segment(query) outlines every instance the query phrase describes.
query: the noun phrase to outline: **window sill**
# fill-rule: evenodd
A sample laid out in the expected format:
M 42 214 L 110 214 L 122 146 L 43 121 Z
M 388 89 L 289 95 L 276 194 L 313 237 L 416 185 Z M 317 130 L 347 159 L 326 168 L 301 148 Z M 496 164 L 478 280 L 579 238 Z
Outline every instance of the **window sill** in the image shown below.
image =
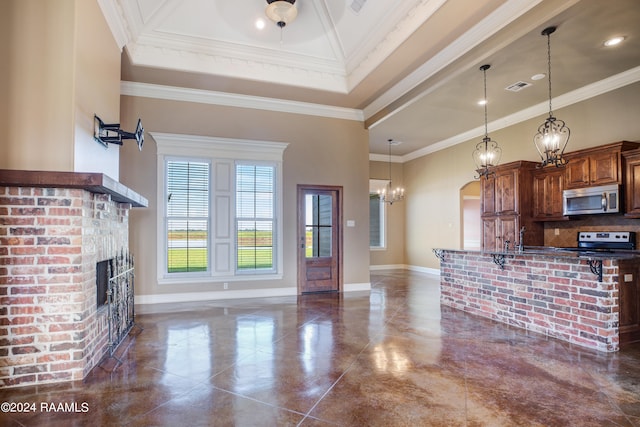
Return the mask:
M 196 284 L 213 284 L 225 282 L 240 282 L 261 281 L 282 280 L 283 276 L 282 274 L 262 274 L 258 275 L 254 274 L 239 274 L 241 275 L 229 276 L 199 276 L 191 277 L 187 276 L 173 277 L 158 277 L 158 285 Z

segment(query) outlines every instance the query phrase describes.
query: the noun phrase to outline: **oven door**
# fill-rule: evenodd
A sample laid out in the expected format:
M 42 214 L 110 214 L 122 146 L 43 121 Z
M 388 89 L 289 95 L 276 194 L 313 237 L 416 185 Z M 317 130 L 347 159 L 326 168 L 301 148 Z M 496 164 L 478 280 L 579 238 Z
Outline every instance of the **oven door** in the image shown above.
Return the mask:
M 579 189 L 563 190 L 563 215 L 579 215 L 588 214 L 619 213 L 619 185 L 610 185 L 608 186 L 592 187 Z

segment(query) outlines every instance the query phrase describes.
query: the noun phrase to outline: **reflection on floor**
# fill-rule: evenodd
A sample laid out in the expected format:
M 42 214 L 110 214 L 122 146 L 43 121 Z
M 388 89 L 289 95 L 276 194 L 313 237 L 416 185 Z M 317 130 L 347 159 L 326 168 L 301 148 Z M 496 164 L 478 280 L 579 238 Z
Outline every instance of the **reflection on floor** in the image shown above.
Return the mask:
M 392 270 L 372 273 L 372 293 L 361 293 L 227 301 L 157 307 L 137 316 L 137 324 L 143 328 L 121 356 L 124 363 L 113 372 L 98 367 L 81 383 L 0 390 L 0 402 L 7 402 L 34 405 L 17 412 L 0 412 L 0 425 L 57 426 L 85 425 L 108 426 L 278 426 L 289 425 L 316 426 L 607 426 L 640 426 L 640 345 L 612 354 L 597 353 L 439 306 L 438 278 L 420 273 Z

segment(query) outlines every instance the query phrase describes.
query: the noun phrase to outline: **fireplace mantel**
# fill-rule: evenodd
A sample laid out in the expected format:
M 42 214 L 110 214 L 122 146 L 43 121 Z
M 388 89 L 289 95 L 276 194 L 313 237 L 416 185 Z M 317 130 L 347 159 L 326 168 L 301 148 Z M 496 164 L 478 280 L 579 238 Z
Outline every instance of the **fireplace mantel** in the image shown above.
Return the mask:
M 87 173 L 44 171 L 16 170 L 0 169 L 0 186 L 17 187 L 69 188 L 82 189 L 95 193 L 104 194 L 109 194 L 113 201 L 121 203 L 128 203 L 135 207 L 147 207 L 149 203 L 147 199 L 119 182 L 104 174 L 100 173 Z

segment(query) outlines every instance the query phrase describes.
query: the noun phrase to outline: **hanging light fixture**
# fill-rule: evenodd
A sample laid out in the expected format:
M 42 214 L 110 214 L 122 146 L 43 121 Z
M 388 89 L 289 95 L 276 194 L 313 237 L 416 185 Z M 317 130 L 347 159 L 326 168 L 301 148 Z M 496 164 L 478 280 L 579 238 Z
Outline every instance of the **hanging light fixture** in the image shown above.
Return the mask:
M 501 149 L 496 141 L 492 140 L 488 135 L 488 125 L 487 106 L 488 102 L 487 97 L 486 72 L 490 67 L 489 63 L 480 67 L 480 70 L 483 71 L 484 83 L 484 96 L 483 100 L 484 108 L 484 120 L 485 130 L 484 137 L 481 142 L 478 143 L 473 153 L 473 158 L 476 165 L 476 170 L 478 174 L 477 178 L 483 176 L 487 177 L 491 173 L 489 168 L 496 166 L 499 162 L 501 155 Z
M 276 25 L 282 29 L 296 18 L 297 14 L 297 9 L 295 5 L 295 0 L 267 0 L 268 5 L 265 12 L 269 19 L 276 23 Z
M 556 27 L 548 27 L 543 30 L 541 34 L 547 37 L 548 80 L 549 104 L 549 116 L 542 125 L 539 126 L 537 134 L 534 137 L 534 142 L 542 160 L 540 167 L 551 165 L 558 167 L 565 165 L 567 162 L 563 155 L 570 136 L 570 130 L 565 124 L 565 122 L 554 117 L 552 109 L 551 70 L 551 62 L 550 35 L 555 32 Z
M 395 202 L 402 201 L 405 196 L 405 192 L 404 188 L 400 187 L 393 188 L 391 177 L 391 146 L 399 143 L 392 140 L 394 139 L 388 139 L 388 150 L 389 154 L 388 161 L 388 169 L 389 179 L 387 185 L 382 189 L 377 191 L 381 202 L 391 205 Z

